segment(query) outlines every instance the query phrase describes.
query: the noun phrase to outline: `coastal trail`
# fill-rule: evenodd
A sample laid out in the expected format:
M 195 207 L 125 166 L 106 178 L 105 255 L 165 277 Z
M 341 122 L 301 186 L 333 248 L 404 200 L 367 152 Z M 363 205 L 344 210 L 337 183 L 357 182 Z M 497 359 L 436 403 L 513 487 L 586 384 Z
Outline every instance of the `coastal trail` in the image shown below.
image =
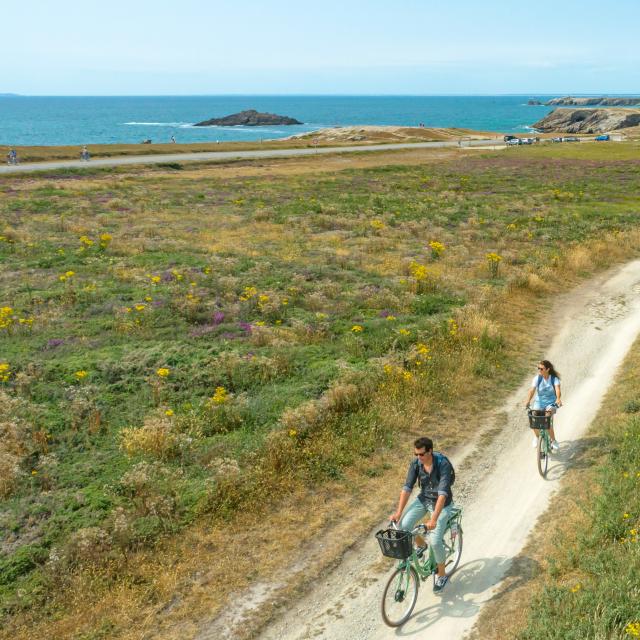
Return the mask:
M 564 474 L 569 472 L 578 446 L 629 348 L 640 332 L 640 260 L 612 270 L 555 299 L 552 308 L 542 310 L 556 329 L 554 340 L 544 352 L 531 355 L 531 370 L 521 386 L 504 404 L 504 427 L 489 446 L 451 456 L 456 468 L 455 501 L 464 507 L 464 544 L 461 565 L 441 595 L 433 595 L 430 580 L 422 584 L 412 618 L 398 630 L 384 626 L 379 611 L 381 594 L 394 563 L 382 560 L 373 532 L 386 524 L 381 522 L 365 539 L 357 542 L 333 571 L 324 575 L 308 575 L 307 583 L 313 583 L 303 597 L 284 608 L 283 613 L 258 633 L 259 640 L 388 640 L 399 636 L 462 639 L 473 627 L 481 608 L 493 595 L 503 577 L 535 528 L 538 517 L 545 511 Z M 538 476 L 523 401 L 534 374 L 534 363 L 540 358 L 549 358 L 561 372 L 565 404 L 556 417 L 556 431 L 562 450 L 552 458 L 546 481 Z M 197 639 L 243 636 L 254 615 L 243 596 L 233 600 L 222 617 L 200 629 Z
M 66 169 L 93 168 L 191 162 L 230 162 L 238 160 L 299 157 L 338 154 L 374 152 L 414 149 L 459 147 L 458 141 L 435 141 L 429 142 L 377 144 L 366 145 L 306 148 L 223 151 L 162 154 L 91 159 L 89 162 L 81 160 L 65 160 L 27 163 L 0 166 L 0 174 Z M 496 139 L 465 140 L 462 148 L 476 147 L 483 148 L 492 147 L 503 148 L 505 144 L 501 137 Z

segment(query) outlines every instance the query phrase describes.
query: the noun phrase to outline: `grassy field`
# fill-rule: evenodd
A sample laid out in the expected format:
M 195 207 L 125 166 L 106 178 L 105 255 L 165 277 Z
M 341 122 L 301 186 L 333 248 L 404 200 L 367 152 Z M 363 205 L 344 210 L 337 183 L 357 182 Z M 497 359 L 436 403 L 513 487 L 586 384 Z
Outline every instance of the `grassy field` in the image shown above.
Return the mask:
M 274 509 L 300 488 L 375 476 L 361 452 L 383 451 L 409 430 L 428 429 L 444 445 L 462 441 L 471 428 L 464 420 L 438 423 L 438 417 L 474 401 L 484 389 L 513 384 L 522 372 L 526 300 L 543 296 L 558 285 L 638 253 L 637 217 L 640 210 L 640 163 L 633 145 L 585 145 L 578 148 L 518 149 L 483 155 L 456 155 L 451 160 L 318 173 L 231 176 L 215 167 L 95 170 L 0 178 L 0 434 L 0 528 L 0 590 L 2 626 L 11 637 L 46 637 L 42 620 L 52 615 L 70 637 L 125 637 L 129 623 L 77 616 L 65 595 L 81 583 L 84 603 L 104 600 L 106 591 L 126 594 L 143 616 L 160 598 L 152 571 L 131 571 L 139 555 L 205 521 L 226 528 L 247 508 Z
M 637 342 L 625 362 L 617 383 L 608 394 L 591 430 L 583 440 L 572 471 L 561 493 L 557 496 L 532 540 L 515 564 L 515 570 L 494 601 L 483 611 L 476 637 L 490 640 L 508 638 L 523 640 L 566 640 L 627 639 L 640 637 L 640 491 L 640 386 L 637 374 L 640 363 L 640 342 Z M 531 572 L 523 571 L 527 562 L 538 568 Z

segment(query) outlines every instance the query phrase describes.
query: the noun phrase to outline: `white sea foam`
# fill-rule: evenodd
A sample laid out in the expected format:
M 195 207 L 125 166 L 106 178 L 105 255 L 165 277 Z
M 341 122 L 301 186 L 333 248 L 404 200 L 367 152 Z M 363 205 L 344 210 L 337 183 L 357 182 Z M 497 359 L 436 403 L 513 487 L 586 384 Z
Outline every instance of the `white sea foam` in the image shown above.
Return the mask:
M 180 127 L 186 125 L 190 126 L 189 123 L 175 122 L 138 122 L 132 121 L 134 122 L 127 122 L 123 123 L 124 125 L 143 126 L 167 126 Z

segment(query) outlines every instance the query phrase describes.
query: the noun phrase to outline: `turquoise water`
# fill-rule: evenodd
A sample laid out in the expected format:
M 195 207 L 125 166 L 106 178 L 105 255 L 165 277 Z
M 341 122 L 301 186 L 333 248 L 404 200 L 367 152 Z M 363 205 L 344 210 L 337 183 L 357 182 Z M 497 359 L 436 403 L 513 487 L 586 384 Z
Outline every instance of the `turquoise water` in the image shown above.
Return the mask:
M 113 143 L 136 143 L 148 138 L 155 142 L 168 142 L 173 135 L 181 143 L 208 141 L 246 141 L 283 137 L 324 127 L 339 125 L 402 125 L 415 126 L 422 122 L 425 126 L 469 128 L 479 130 L 507 132 L 525 132 L 532 124 L 552 110 L 550 107 L 525 105 L 529 98 L 545 100 L 554 96 L 220 96 L 170 97 L 0 97 L 0 145 L 49 145 Z M 193 123 L 207 119 L 231 114 L 246 109 L 254 109 L 293 117 L 306 124 L 298 126 L 238 127 L 192 127 Z

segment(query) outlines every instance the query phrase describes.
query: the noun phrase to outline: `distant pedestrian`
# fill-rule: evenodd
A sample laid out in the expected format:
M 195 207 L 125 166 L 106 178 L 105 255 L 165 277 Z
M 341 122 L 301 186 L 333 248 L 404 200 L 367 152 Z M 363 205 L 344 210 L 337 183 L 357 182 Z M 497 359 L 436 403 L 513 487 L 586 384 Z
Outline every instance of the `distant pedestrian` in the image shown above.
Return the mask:
M 173 134 L 171 137 L 171 143 L 176 143 L 175 137 Z
M 88 162 L 90 158 L 90 155 L 86 145 L 83 145 L 80 156 L 81 160 L 86 161 Z
M 7 155 L 7 163 L 10 165 L 16 165 L 18 162 L 16 149 L 11 148 Z

